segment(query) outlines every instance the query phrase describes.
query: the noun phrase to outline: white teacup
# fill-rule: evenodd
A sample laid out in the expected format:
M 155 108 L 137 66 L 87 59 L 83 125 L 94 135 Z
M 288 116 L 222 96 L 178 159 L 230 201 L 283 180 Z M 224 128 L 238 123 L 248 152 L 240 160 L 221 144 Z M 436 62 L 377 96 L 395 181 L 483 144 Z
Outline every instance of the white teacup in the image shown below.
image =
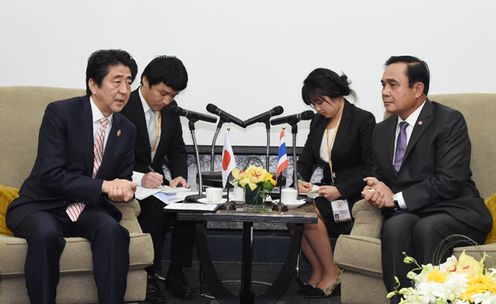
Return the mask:
M 297 190 L 294 188 L 285 188 L 281 190 L 281 202 L 290 204 L 291 203 L 296 203 L 297 201 Z
M 222 199 L 223 189 L 221 188 L 210 187 L 206 189 L 206 197 L 207 203 L 219 203 Z
M 235 187 L 233 188 L 233 192 L 232 194 L 233 198 L 231 198 L 235 201 L 242 202 L 244 201 L 244 188 L 240 187 Z

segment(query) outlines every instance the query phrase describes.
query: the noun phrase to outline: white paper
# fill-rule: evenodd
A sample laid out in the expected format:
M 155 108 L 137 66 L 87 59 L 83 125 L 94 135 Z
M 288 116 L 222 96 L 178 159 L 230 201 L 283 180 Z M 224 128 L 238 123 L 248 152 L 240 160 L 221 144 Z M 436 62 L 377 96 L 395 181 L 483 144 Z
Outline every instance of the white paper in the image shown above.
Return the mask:
M 170 204 L 164 207 L 164 209 L 168 210 L 189 211 L 200 211 L 211 212 L 215 211 L 218 207 L 218 205 L 212 204 L 187 203 L 173 203 L 175 204 Z
M 135 193 L 135 197 L 140 200 L 144 199 L 152 195 L 159 193 L 171 194 L 184 193 L 193 194 L 191 193 L 191 189 L 182 187 L 178 187 L 174 188 L 167 186 L 162 186 L 158 188 L 145 188 L 141 186 L 137 186 L 136 192 Z
M 146 198 L 159 192 L 160 192 L 161 189 L 159 188 L 145 188 L 141 186 L 137 186 L 137 188 L 135 194 L 136 199 L 141 200 Z
M 144 175 L 145 174 L 140 172 L 134 171 L 133 170 L 132 180 L 137 186 L 141 186 L 141 181 Z

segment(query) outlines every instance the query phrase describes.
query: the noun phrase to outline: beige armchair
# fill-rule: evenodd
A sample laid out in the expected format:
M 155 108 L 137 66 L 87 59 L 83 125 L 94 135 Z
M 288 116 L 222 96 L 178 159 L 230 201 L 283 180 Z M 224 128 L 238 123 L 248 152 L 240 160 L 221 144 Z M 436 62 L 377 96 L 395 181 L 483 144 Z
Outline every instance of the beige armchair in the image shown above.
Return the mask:
M 350 235 L 343 235 L 338 238 L 335 250 L 335 259 L 337 264 L 345 270 L 342 280 L 341 303 L 387 303 L 386 292 L 382 279 L 380 230 L 382 223 L 382 216 L 380 212 L 364 201 L 357 202 L 352 211 L 355 218 L 355 223 Z M 496 137 L 494 133 L 495 128 L 493 124 L 496 117 L 496 94 L 444 94 L 429 96 L 431 100 L 440 102 L 462 112 L 468 124 L 468 129 L 472 145 L 472 153 L 471 166 L 473 173 L 473 178 L 483 198 L 487 198 L 496 192 L 496 185 L 493 181 L 496 177 Z M 496 244 L 487 244 L 479 247 L 489 254 L 490 258 L 486 260 L 489 265 L 496 265 Z M 455 248 L 455 253 L 459 253 L 465 249 L 467 253 L 479 251 L 476 247 Z
M 30 172 L 36 155 L 38 132 L 42 117 L 46 106 L 49 102 L 74 96 L 84 95 L 84 90 L 42 87 L 0 87 L 0 112 L 3 116 L 0 120 L 0 184 L 18 188 Z M 57 293 L 57 303 L 97 303 L 97 292 L 92 271 L 93 266 L 90 245 L 84 238 L 66 238 L 66 244 L 60 262 L 60 280 Z M 144 268 L 153 263 L 153 248 L 150 236 L 143 233 L 137 220 L 140 209 L 136 199 L 128 203 L 116 204 L 123 216 L 121 224 L 129 230 L 131 236 L 130 247 L 130 261 L 125 300 L 129 302 L 145 300 L 147 277 Z M 24 263 L 27 245 L 24 239 L 0 234 L 0 303 L 19 304 L 29 303 L 24 281 Z

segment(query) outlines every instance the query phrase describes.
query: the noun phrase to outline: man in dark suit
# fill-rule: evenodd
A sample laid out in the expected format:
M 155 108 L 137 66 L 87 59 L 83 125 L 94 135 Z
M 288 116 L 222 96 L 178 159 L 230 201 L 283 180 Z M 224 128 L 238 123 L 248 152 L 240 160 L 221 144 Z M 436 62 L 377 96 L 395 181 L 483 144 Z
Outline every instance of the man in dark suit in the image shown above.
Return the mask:
M 108 201 L 125 202 L 134 197 L 135 185 L 131 180 L 134 156 L 135 127 L 124 117 L 118 113 L 126 104 L 129 98 L 131 84 L 137 72 L 136 62 L 127 52 L 120 50 L 101 50 L 93 53 L 88 60 L 86 75 L 87 95 L 50 103 L 47 107 L 40 128 L 37 157 L 31 173 L 20 189 L 20 197 L 13 201 L 7 212 L 7 224 L 16 236 L 26 238 L 28 245 L 25 267 L 26 286 L 31 303 L 55 303 L 57 286 L 59 279 L 59 260 L 65 244 L 64 237 L 79 236 L 90 240 L 93 254 L 94 271 L 99 303 L 122 303 L 126 289 L 126 283 L 129 264 L 129 232 L 119 224 L 122 214 Z
M 386 110 L 393 115 L 378 124 L 375 130 L 373 142 L 374 164 L 374 177 L 366 177 L 367 185 L 361 194 L 374 206 L 383 210 L 384 220 L 381 233 L 383 278 L 388 291 L 392 291 L 396 287 L 394 276 L 398 277 L 403 288 L 412 285 L 406 276 L 411 267 L 403 263 L 402 251 L 422 264 L 433 262 L 433 253 L 442 240 L 453 234 L 462 234 L 479 243 L 483 242 L 492 224 L 492 219 L 471 178 L 470 160 L 471 146 L 465 121 L 461 113 L 428 99 L 429 81 L 429 71 L 426 63 L 412 56 L 391 57 L 387 62 L 382 79 L 382 96 Z M 391 299 L 392 303 L 398 303 L 400 299 L 396 296 Z
M 144 174 L 141 180 L 141 186 L 148 188 L 155 188 L 167 183 L 171 187 L 181 186 L 185 187 L 189 186 L 186 180 L 187 174 L 186 151 L 179 116 L 173 108 L 178 105 L 174 99 L 178 93 L 186 88 L 188 79 L 187 71 L 182 63 L 178 58 L 170 56 L 159 56 L 151 61 L 145 68 L 141 77 L 141 87 L 132 92 L 129 103 L 122 112 L 137 128 L 137 138 L 135 146 L 135 163 L 134 170 Z M 175 221 L 171 242 L 171 262 L 166 280 L 162 275 L 162 252 L 164 236 L 175 214 L 163 213 L 164 203 L 151 196 L 140 201 L 141 213 L 138 219 L 143 230 L 151 234 L 155 250 L 154 265 L 149 270 L 149 280 L 147 296 L 148 301 L 159 302 L 163 301 L 156 287 L 156 279 L 165 280 L 167 286 L 175 296 L 182 298 L 192 298 L 192 291 L 185 279 L 183 272 L 183 267 L 191 266 L 194 237 L 194 226 L 191 222 Z M 168 181 L 164 179 L 164 163 L 169 169 L 172 179 Z

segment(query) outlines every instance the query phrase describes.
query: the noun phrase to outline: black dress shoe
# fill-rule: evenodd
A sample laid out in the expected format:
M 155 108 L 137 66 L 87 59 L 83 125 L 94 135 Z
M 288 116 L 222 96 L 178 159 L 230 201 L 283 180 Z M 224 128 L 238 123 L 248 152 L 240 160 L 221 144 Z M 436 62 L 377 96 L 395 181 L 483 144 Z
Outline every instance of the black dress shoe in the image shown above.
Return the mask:
M 145 303 L 166 303 L 165 298 L 163 294 L 163 292 L 158 285 L 156 279 L 153 275 L 148 275 L 147 286 L 147 290 L 146 294 Z
M 193 295 L 192 291 L 189 285 L 186 281 L 183 273 L 181 269 L 181 271 L 169 271 L 166 278 L 165 283 L 166 288 L 171 291 L 174 296 L 183 299 L 192 299 Z

